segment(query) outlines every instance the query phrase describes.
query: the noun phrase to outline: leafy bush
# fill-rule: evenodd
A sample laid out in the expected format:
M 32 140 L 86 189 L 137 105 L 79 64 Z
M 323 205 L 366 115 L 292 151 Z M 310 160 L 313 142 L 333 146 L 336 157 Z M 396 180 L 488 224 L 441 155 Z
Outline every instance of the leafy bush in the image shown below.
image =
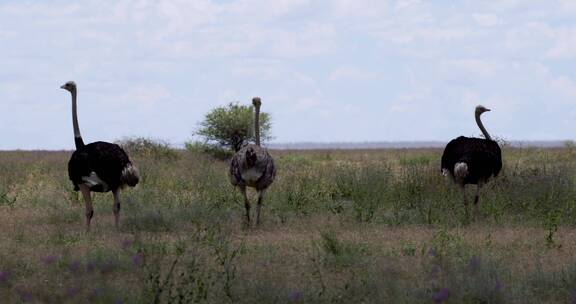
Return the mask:
M 130 155 L 136 155 L 140 157 L 152 158 L 157 159 L 163 159 L 174 160 L 178 158 L 178 154 L 176 150 L 172 148 L 169 144 L 161 140 L 157 140 L 149 138 L 137 137 L 135 138 L 126 138 L 116 142 L 118 144 Z
M 237 151 L 245 144 L 249 141 L 255 141 L 255 137 L 253 127 L 253 110 L 252 106 L 247 106 L 236 103 L 231 103 L 226 106 L 218 107 L 209 112 L 201 123 L 195 134 L 204 138 L 207 144 L 230 148 Z M 271 124 L 270 115 L 266 113 L 260 113 L 259 123 L 261 139 L 266 140 L 270 139 L 270 134 Z
M 200 142 L 187 142 L 185 145 L 187 151 L 195 153 L 201 153 L 209 155 L 219 160 L 227 160 L 231 158 L 234 154 L 233 150 L 226 149 L 219 146 Z

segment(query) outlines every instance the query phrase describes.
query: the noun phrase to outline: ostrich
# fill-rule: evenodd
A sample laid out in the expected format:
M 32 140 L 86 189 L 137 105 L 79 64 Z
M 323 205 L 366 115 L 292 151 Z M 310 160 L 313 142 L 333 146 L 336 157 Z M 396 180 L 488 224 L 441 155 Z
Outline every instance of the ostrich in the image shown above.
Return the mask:
M 250 202 L 247 196 L 246 187 L 252 187 L 256 189 L 258 193 L 256 225 L 260 225 L 260 214 L 262 202 L 264 196 L 267 188 L 271 185 L 275 178 L 276 172 L 274 161 L 266 149 L 260 147 L 260 141 L 259 118 L 261 102 L 260 98 L 254 97 L 252 101 L 255 109 L 254 129 L 255 131 L 256 143 L 247 145 L 236 152 L 231 161 L 229 172 L 232 185 L 239 187 L 244 198 L 246 213 L 245 217 L 246 225 L 250 227 Z
M 120 203 L 119 190 L 127 186 L 133 187 L 139 182 L 139 174 L 137 169 L 131 162 L 125 151 L 118 145 L 106 142 L 99 141 L 85 145 L 81 136 L 78 122 L 77 111 L 77 89 L 76 85 L 72 80 L 61 86 L 61 88 L 71 92 L 72 100 L 72 114 L 75 145 L 76 149 L 69 160 L 68 167 L 69 178 L 73 183 L 75 191 L 81 191 L 85 201 L 86 211 L 86 222 L 87 230 L 90 230 L 90 223 L 94 213 L 92 203 L 91 192 L 107 192 L 112 191 L 114 200 L 113 210 L 115 218 L 115 226 L 118 227 L 119 221 Z
M 465 206 L 468 205 L 465 189 L 465 184 L 476 184 L 477 186 L 474 202 L 475 209 L 478 209 L 480 191 L 482 187 L 492 176 L 496 177 L 499 173 L 502 167 L 501 150 L 496 141 L 492 140 L 490 136 L 484 127 L 480 118 L 481 114 L 491 110 L 480 105 L 475 108 L 475 118 L 478 126 L 486 139 L 476 138 L 470 138 L 461 136 L 449 142 L 446 147 L 443 153 L 441 163 L 441 169 L 444 176 L 450 175 L 455 182 L 459 185 L 462 191 Z

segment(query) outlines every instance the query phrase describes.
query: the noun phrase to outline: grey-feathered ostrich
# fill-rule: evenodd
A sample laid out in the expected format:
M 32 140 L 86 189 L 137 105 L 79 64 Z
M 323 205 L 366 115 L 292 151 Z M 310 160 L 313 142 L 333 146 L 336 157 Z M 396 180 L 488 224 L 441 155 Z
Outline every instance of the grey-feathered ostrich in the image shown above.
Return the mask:
M 276 174 L 276 170 L 274 162 L 268 151 L 260 146 L 260 141 L 259 118 L 261 102 L 260 98 L 256 97 L 252 100 L 255 110 L 254 127 L 256 140 L 256 144 L 250 144 L 240 149 L 233 157 L 230 166 L 229 174 L 232 185 L 239 187 L 244 198 L 246 212 L 245 219 L 248 226 L 250 225 L 250 202 L 247 196 L 246 187 L 252 187 L 256 189 L 258 193 L 256 224 L 260 225 L 260 214 L 262 202 L 264 196 L 267 188 L 271 185 L 274 180 Z
M 72 96 L 72 112 L 74 135 L 76 149 L 73 153 L 68 164 L 68 169 L 69 177 L 74 186 L 74 191 L 82 191 L 86 206 L 86 221 L 87 229 L 90 229 L 90 223 L 94 213 L 92 205 L 92 201 L 90 192 L 107 192 L 112 191 L 114 198 L 114 203 L 113 210 L 115 217 L 115 224 L 118 228 L 119 219 L 120 205 L 119 190 L 127 186 L 135 187 L 139 180 L 138 170 L 132 164 L 126 152 L 119 146 L 115 144 L 99 141 L 85 145 L 80 133 L 77 114 L 77 89 L 76 85 L 72 80 L 65 84 L 60 87 L 69 91 Z
M 502 168 L 501 150 L 496 141 L 492 140 L 490 136 L 484 127 L 480 117 L 482 113 L 490 110 L 480 105 L 475 108 L 475 118 L 477 123 L 485 138 L 470 138 L 461 136 L 449 142 L 446 147 L 442 156 L 441 169 L 444 175 L 450 175 L 453 179 L 460 187 L 463 194 L 464 204 L 467 205 L 467 198 L 464 190 L 466 184 L 476 184 L 477 188 L 474 201 L 475 209 L 478 208 L 479 197 L 482 186 L 493 176 L 497 176 Z

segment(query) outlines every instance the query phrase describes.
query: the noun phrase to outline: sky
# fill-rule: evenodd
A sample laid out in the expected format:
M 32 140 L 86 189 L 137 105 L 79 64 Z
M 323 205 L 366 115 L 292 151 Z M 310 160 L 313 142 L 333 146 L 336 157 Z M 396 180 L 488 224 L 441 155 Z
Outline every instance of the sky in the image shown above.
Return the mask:
M 209 109 L 236 101 L 248 104 L 255 95 L 262 98 L 262 110 L 272 115 L 274 142 L 339 142 L 449 140 L 460 135 L 477 136 L 481 134 L 474 121 L 474 106 L 481 104 L 493 110 L 483 115 L 483 121 L 492 137 L 510 140 L 576 140 L 576 0 L 464 0 L 460 1 L 378 0 L 192 0 L 185 1 L 133 0 L 54 1 L 0 0 L 0 149 L 73 149 L 70 94 L 58 87 L 71 79 L 77 83 L 80 127 L 85 141 L 112 141 L 131 136 L 150 137 L 178 145 L 193 139 L 193 132 Z

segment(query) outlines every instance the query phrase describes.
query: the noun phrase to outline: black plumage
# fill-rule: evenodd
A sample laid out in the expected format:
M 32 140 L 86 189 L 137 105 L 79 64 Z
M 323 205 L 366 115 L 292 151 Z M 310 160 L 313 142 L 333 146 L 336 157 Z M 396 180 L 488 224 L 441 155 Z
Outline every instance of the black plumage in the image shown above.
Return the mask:
M 454 168 L 457 163 L 466 163 L 468 168 L 468 173 L 462 181 L 465 184 L 478 184 L 479 181 L 486 181 L 493 176 L 496 177 L 499 173 L 502 167 L 501 150 L 496 141 L 478 138 L 472 138 L 461 136 L 448 143 L 442 156 L 441 164 L 441 168 L 448 171 L 453 178 L 454 176 Z
M 75 191 L 81 191 L 86 204 L 86 224 L 89 229 L 93 213 L 92 200 L 90 192 L 113 192 L 114 198 L 114 205 L 113 209 L 115 217 L 115 223 L 118 227 L 120 207 L 120 203 L 119 190 L 127 186 L 134 187 L 139 181 L 139 177 L 138 170 L 133 165 L 125 151 L 118 145 L 101 141 L 92 143 L 85 145 L 80 133 L 77 112 L 77 88 L 75 83 L 71 81 L 60 87 L 69 91 L 72 96 L 72 111 L 74 138 L 76 149 L 73 153 L 68 163 L 68 169 L 69 177 L 72 182 Z
M 93 171 L 103 183 L 93 185 L 89 186 L 91 192 L 103 192 L 114 191 L 125 186 L 136 186 L 138 179 L 128 179 L 122 174 L 124 169 L 132 165 L 126 152 L 119 145 L 106 142 L 98 141 L 78 148 L 72 155 L 68 164 L 68 169 L 69 177 L 73 184 L 75 192 L 79 190 L 79 184 L 85 184 L 85 178 L 90 176 Z
M 481 188 L 490 178 L 498 176 L 502 166 L 501 150 L 497 142 L 492 139 L 484 127 L 480 118 L 481 114 L 489 110 L 482 106 L 477 106 L 475 112 L 475 118 L 477 123 L 485 138 L 472 138 L 461 136 L 449 142 L 444 150 L 441 161 L 441 169 L 444 175 L 449 175 L 460 187 L 463 194 L 464 204 L 467 205 L 467 198 L 464 190 L 466 184 L 473 184 L 477 185 L 477 189 L 473 205 L 477 208 Z

